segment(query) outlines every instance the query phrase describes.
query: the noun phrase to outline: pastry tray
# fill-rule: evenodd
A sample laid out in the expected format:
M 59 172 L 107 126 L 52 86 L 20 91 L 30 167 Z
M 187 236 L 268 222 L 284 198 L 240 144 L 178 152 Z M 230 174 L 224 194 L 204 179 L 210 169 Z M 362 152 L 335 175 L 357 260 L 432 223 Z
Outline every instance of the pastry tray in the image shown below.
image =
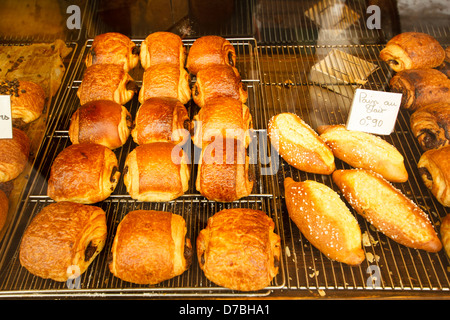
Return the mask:
M 329 88 L 337 83 L 313 83 L 308 78 L 309 70 L 333 49 L 341 50 L 380 67 L 367 78 L 365 83 L 346 83 L 346 85 L 375 90 L 387 90 L 387 84 L 392 74 L 385 64 L 378 58 L 382 45 L 319 46 L 311 45 L 257 45 L 255 38 L 228 38 L 237 50 L 237 67 L 248 90 L 248 106 L 253 117 L 254 143 L 249 149 L 251 160 L 251 170 L 256 182 L 251 196 L 231 203 L 220 203 L 207 200 L 195 190 L 196 165 L 192 166 L 190 186 L 186 194 L 172 201 L 160 203 L 140 202 L 130 198 L 121 178 L 116 189 L 108 199 L 95 205 L 101 207 L 107 214 L 108 238 L 104 249 L 81 277 L 67 284 L 34 276 L 21 266 L 18 257 L 18 250 L 23 232 L 34 216 L 52 201 L 46 194 L 47 181 L 52 163 L 57 154 L 70 144 L 68 129 L 71 115 L 79 105 L 76 93 L 85 69 L 84 59 L 92 43 L 92 38 L 79 48 L 78 57 L 68 71 L 68 80 L 61 89 L 39 151 L 36 155 L 33 172 L 29 176 L 26 192 L 19 203 L 17 213 L 0 247 L 0 298 L 22 297 L 33 298 L 193 298 L 299 298 L 359 296 L 428 295 L 449 296 L 450 284 L 448 273 L 450 262 L 444 251 L 431 253 L 407 248 L 396 243 L 377 231 L 353 211 L 364 234 L 366 259 L 360 266 L 353 267 L 329 260 L 308 242 L 289 218 L 284 201 L 283 179 L 288 176 L 298 180 L 312 179 L 324 183 L 337 191 L 330 176 L 311 174 L 292 168 L 275 153 L 267 142 L 266 129 L 270 117 L 281 112 L 295 112 L 315 129 L 318 125 L 345 123 L 352 99 Z M 282 256 L 279 273 L 267 288 L 253 292 L 240 292 L 217 286 L 205 277 L 194 256 L 192 266 L 181 275 L 153 286 L 128 283 L 113 276 L 108 267 L 107 260 L 118 223 L 129 211 L 139 209 L 163 210 L 179 214 L 187 221 L 187 235 L 194 245 L 199 231 L 205 227 L 208 218 L 221 209 L 241 207 L 263 210 L 275 221 L 275 233 L 281 236 Z M 441 220 L 449 211 L 439 204 L 421 181 L 416 165 L 421 152 L 409 128 L 409 115 L 401 110 L 393 134 L 384 138 L 396 146 L 404 156 L 410 178 L 406 183 L 394 185 L 429 213 L 433 225 L 438 229 Z M 122 171 L 127 154 L 136 146 L 130 137 L 125 145 L 115 151 Z M 134 118 L 139 105 L 136 95 L 126 106 Z M 140 87 L 143 71 L 140 66 L 129 73 Z M 199 109 L 190 101 L 187 105 L 191 120 Z M 336 160 L 337 168 L 349 168 L 346 164 Z M 184 39 L 187 50 L 195 39 Z M 196 150 L 192 145 L 191 156 L 194 160 Z M 133 39 L 139 46 L 143 39 Z

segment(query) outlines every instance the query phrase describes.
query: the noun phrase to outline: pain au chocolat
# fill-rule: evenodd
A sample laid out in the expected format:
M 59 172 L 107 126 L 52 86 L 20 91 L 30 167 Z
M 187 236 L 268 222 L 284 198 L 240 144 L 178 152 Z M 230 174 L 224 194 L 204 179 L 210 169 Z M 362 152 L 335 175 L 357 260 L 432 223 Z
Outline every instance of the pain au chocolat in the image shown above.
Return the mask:
M 119 65 L 127 72 L 136 67 L 139 62 L 139 51 L 136 45 L 130 38 L 123 34 L 115 32 L 109 32 L 95 36 L 90 50 L 87 55 L 85 62 L 86 66 L 88 67 L 95 64 L 114 64 Z
M 130 134 L 133 123 L 131 115 L 125 107 L 113 101 L 105 100 L 95 100 L 87 103 L 79 107 L 72 115 L 68 133 L 70 139 L 73 144 L 86 143 L 94 143 L 103 145 L 111 149 L 115 149 L 122 146 L 127 140 Z
M 12 132 L 12 139 L 0 139 L 0 183 L 10 181 L 18 177 L 25 169 L 29 159 L 31 144 L 30 140 L 26 133 L 23 130 L 13 127 Z
M 9 207 L 9 199 L 5 192 L 4 191 L 0 189 L 0 231 L 2 230 L 6 223 L 8 215 Z
M 45 106 L 46 98 L 44 90 L 40 85 L 30 81 L 18 80 L 17 90 L 15 92 L 9 91 L 11 99 L 11 115 L 13 120 L 13 124 L 18 127 L 21 127 L 38 119 L 42 114 Z M 0 83 L 0 91 L 2 86 Z
M 217 285 L 234 290 L 245 291 L 253 291 L 263 289 L 269 285 L 278 272 L 281 252 L 280 243 L 280 238 L 274 231 L 274 222 L 264 211 L 244 208 L 234 208 L 221 210 L 208 219 L 206 227 L 200 231 L 196 241 L 197 257 L 200 267 L 208 279 Z
M 68 146 L 57 155 L 52 164 L 48 181 L 47 194 L 50 198 L 56 201 L 68 201 L 85 204 L 93 204 L 104 200 L 110 196 L 115 189 L 120 176 L 118 161 L 116 156 L 112 150 L 100 144 L 88 143 L 81 143 Z
M 185 221 L 182 216 L 168 212 L 149 210 L 135 210 L 126 214 L 118 226 L 111 250 L 111 261 L 109 265 L 110 271 L 117 277 L 128 282 L 140 284 L 156 284 L 180 275 L 190 267 L 193 253 L 190 239 L 186 237 L 187 230 Z
M 183 44 L 181 37 L 173 33 L 161 31 L 152 33 L 145 38 L 141 45 L 140 52 L 140 58 L 141 64 L 144 69 L 145 70 L 154 65 L 163 64 L 172 64 L 184 69 L 186 57 L 186 49 Z
M 34 275 L 47 279 L 63 282 L 83 274 L 95 258 L 102 250 L 105 244 L 107 235 L 106 216 L 104 211 L 99 207 L 69 202 L 57 202 L 44 207 L 32 220 L 27 227 L 21 240 L 19 256 L 21 265 Z

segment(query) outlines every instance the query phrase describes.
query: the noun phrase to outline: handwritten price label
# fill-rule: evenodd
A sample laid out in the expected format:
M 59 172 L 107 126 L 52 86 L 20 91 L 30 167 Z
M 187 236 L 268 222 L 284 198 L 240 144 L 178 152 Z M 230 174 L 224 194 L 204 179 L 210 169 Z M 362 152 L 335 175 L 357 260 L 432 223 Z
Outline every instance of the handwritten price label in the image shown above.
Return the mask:
M 388 135 L 393 132 L 401 102 L 402 94 L 362 89 L 356 89 L 346 127 L 349 130 L 362 131 L 375 134 L 384 135 Z
M 12 137 L 12 124 L 11 107 L 10 96 L 8 95 L 0 95 L 0 139 L 11 139 Z

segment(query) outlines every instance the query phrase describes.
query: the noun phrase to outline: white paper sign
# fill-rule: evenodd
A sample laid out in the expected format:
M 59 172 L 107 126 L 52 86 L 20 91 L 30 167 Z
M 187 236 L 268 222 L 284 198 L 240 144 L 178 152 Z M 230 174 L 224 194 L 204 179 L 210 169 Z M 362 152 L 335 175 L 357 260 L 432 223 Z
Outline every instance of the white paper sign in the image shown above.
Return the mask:
M 11 109 L 10 96 L 8 95 L 0 95 L 0 139 L 11 139 L 12 137 L 12 120 Z
M 362 131 L 375 134 L 384 135 L 390 135 L 393 131 L 401 103 L 402 94 L 387 92 L 362 89 L 356 89 L 353 100 L 349 116 L 347 120 L 346 128 L 349 130 Z

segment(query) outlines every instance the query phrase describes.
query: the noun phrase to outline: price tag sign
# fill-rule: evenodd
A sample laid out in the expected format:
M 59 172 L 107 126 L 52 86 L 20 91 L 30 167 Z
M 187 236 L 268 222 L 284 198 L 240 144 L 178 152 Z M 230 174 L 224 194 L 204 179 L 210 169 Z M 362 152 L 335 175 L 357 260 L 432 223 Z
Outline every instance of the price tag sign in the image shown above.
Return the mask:
M 346 127 L 349 130 L 362 131 L 375 134 L 384 135 L 388 135 L 393 132 L 398 113 L 401 103 L 402 94 L 362 89 L 356 89 Z
M 10 96 L 8 95 L 0 95 L 0 139 L 12 139 L 12 122 L 11 107 Z

